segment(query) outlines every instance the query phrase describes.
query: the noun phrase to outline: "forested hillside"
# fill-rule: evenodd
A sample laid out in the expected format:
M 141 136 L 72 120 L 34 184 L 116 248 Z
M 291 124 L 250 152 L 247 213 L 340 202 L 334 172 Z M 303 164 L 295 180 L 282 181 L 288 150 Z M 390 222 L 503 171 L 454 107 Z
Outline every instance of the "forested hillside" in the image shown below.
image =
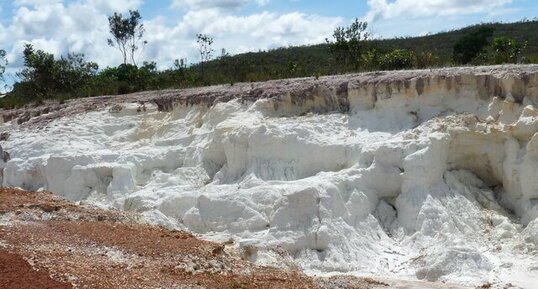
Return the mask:
M 333 74 L 342 72 L 335 58 L 330 52 L 327 43 L 318 45 L 297 47 L 281 48 L 264 52 L 249 53 L 232 56 L 228 59 L 218 59 L 206 64 L 210 70 L 221 72 L 228 62 L 234 63 L 235 69 L 241 73 L 238 77 L 243 80 L 255 80 L 262 75 L 270 74 L 275 77 L 300 76 L 309 76 Z M 490 23 L 470 26 L 465 28 L 426 36 L 375 40 L 368 41 L 370 47 L 374 47 L 381 51 L 389 51 L 393 49 L 404 49 L 413 51 L 417 54 L 423 52 L 431 52 L 435 58 L 434 66 L 454 66 L 452 57 L 454 44 L 462 37 L 482 27 L 493 27 L 493 37 L 504 36 L 515 39 L 522 43 L 527 42 L 526 48 L 522 50 L 522 55 L 529 62 L 536 62 L 538 55 L 538 20 L 513 23 Z

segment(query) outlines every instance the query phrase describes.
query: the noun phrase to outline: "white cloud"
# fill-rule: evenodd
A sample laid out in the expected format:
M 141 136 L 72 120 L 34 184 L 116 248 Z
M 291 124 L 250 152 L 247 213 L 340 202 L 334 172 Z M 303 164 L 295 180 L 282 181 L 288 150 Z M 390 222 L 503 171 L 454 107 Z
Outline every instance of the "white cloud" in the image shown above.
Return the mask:
M 14 4 L 17 6 L 40 6 L 50 4 L 59 3 L 63 1 L 61 0 L 14 0 L 13 3 Z
M 268 0 L 219 0 L 211 1 L 215 7 L 202 10 L 192 9 L 184 12 L 182 16 L 173 23 L 170 18 L 159 16 L 152 19 L 143 19 L 146 28 L 145 39 L 149 44 L 142 50 L 139 60 L 155 61 L 162 67 L 172 65 L 174 59 L 187 58 L 189 62 L 198 62 L 198 55 L 195 34 L 206 33 L 214 37 L 214 49 L 219 55 L 221 47 L 232 53 L 237 53 L 290 45 L 312 44 L 321 42 L 332 33 L 334 27 L 343 23 L 342 19 L 312 15 L 297 12 L 284 14 L 280 13 L 261 12 L 243 16 L 234 15 L 235 10 L 222 9 L 250 1 L 259 5 Z M 142 0 L 80 0 L 71 2 L 28 0 L 17 0 L 10 22 L 0 26 L 0 40 L 7 45 L 8 56 L 12 72 L 22 67 L 22 51 L 24 43 L 31 43 L 37 48 L 53 53 L 57 56 L 70 52 L 84 53 L 87 59 L 99 63 L 100 67 L 113 66 L 121 62 L 120 53 L 108 46 L 106 41 L 109 36 L 107 16 L 114 11 L 123 11 L 140 8 Z M 187 0 L 194 7 L 203 1 Z
M 84 1 L 78 1 L 79 3 L 82 2 L 93 8 L 103 12 L 120 11 L 126 11 L 130 9 L 136 9 L 142 4 L 143 0 L 88 0 Z M 64 0 L 14 0 L 13 3 L 15 6 L 44 7 L 48 6 L 52 4 L 64 3 Z
M 426 1 L 406 0 L 398 0 L 390 2 L 386 0 L 368 0 L 368 4 L 370 8 L 366 18 L 370 21 L 375 21 L 379 19 L 388 19 L 400 17 L 440 16 L 462 15 L 473 14 L 492 11 L 493 9 L 501 7 L 512 2 L 512 0 L 430 0 Z
M 96 9 L 102 12 L 112 13 L 113 12 L 122 12 L 139 8 L 144 0 L 87 0 L 87 5 Z
M 8 43 L 8 57 L 12 69 L 22 66 L 21 54 L 24 43 L 32 43 L 37 49 L 41 49 L 59 56 L 68 52 L 85 53 L 89 59 L 94 59 L 102 64 L 110 64 L 115 62 L 115 56 L 111 56 L 106 40 L 108 31 L 107 10 L 117 8 L 113 6 L 106 7 L 105 1 L 95 0 L 78 1 L 67 4 L 57 1 L 20 0 L 15 3 L 18 7 L 13 12 L 10 24 L 4 27 L 4 38 L 3 43 Z M 136 8 L 141 1 L 126 1 L 116 1 L 127 8 Z
M 298 45 L 319 43 L 332 33 L 334 28 L 343 22 L 340 18 L 332 18 L 296 13 L 280 14 L 265 12 L 244 16 L 238 16 L 227 14 L 219 9 L 210 9 L 201 11 L 190 11 L 185 14 L 182 20 L 172 27 L 166 26 L 163 18 L 151 20 L 145 23 L 146 29 L 146 37 L 149 43 L 146 49 L 146 56 L 150 59 L 159 59 L 170 64 L 173 59 L 187 57 L 189 62 L 198 62 L 197 48 L 195 38 L 196 33 L 205 33 L 214 36 L 214 48 L 218 53 L 222 47 L 232 53 L 238 53 L 291 45 Z
M 270 1 L 271 0 L 255 0 L 255 1 L 259 6 L 263 6 L 267 5 Z
M 200 10 L 217 8 L 222 9 L 232 9 L 239 8 L 248 4 L 252 0 L 171 0 L 171 7 L 186 10 Z M 254 0 L 254 2 L 260 6 L 264 6 L 270 2 L 270 0 Z
M 238 9 L 247 5 L 266 5 L 270 0 L 170 0 L 171 5 L 185 9 L 177 19 L 158 16 L 151 19 L 143 18 L 146 29 L 145 39 L 149 41 L 138 59 L 155 61 L 162 67 L 171 65 L 174 59 L 187 57 L 189 62 L 198 62 L 197 45 L 195 39 L 196 33 L 207 33 L 214 37 L 214 48 L 219 55 L 221 47 L 232 53 L 262 50 L 283 46 L 322 43 L 326 37 L 330 37 L 335 27 L 346 24 L 342 18 L 321 16 L 296 12 L 287 13 L 259 12 L 246 15 L 237 15 Z M 19 69 L 22 64 L 21 54 L 24 43 L 30 42 L 37 48 L 53 53 L 57 56 L 70 52 L 78 52 L 85 53 L 87 59 L 98 62 L 101 67 L 116 65 L 121 61 L 120 54 L 108 45 L 106 40 L 109 36 L 107 16 L 116 11 L 124 12 L 130 9 L 139 9 L 144 0 L 80 0 L 72 1 L 50 0 L 14 0 L 10 21 L 0 24 L 0 40 L 7 51 L 12 70 Z M 473 13 L 493 13 L 513 0 L 438 0 L 422 1 L 419 6 L 415 0 L 367 0 L 370 7 L 367 18 L 380 20 L 372 22 L 373 31 L 385 36 L 414 35 L 419 31 L 434 32 L 446 28 L 448 22 L 453 28 L 459 17 Z M 411 20 L 415 17 L 420 17 L 420 21 Z

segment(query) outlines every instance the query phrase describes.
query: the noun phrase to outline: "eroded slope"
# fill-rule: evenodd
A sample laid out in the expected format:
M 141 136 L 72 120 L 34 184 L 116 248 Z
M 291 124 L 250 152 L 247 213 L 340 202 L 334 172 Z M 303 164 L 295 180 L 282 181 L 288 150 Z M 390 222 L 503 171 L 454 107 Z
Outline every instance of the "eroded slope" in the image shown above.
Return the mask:
M 477 284 L 488 281 L 502 285 L 509 282 L 524 288 L 531 288 L 538 278 L 538 219 L 538 110 L 538 66 L 508 66 L 380 73 L 312 79 L 303 79 L 192 90 L 139 94 L 119 98 L 107 109 L 78 114 L 69 113 L 95 100 L 74 101 L 61 119 L 51 120 L 63 109 L 25 120 L 22 126 L 10 125 L 10 138 L 2 145 L 12 156 L 4 165 L 4 185 L 36 190 L 43 188 L 76 201 L 86 201 L 143 213 L 147 219 L 171 227 L 185 229 L 218 240 L 234 238 L 254 262 L 284 267 L 299 266 L 308 272 L 350 272 Z M 9 112 L 10 118 L 22 117 L 20 112 Z

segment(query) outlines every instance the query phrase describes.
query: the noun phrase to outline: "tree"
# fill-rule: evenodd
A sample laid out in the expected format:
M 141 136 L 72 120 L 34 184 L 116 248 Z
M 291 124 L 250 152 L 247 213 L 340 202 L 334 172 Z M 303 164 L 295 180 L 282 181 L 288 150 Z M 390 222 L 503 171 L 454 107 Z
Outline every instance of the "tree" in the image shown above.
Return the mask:
M 56 71 L 58 74 L 57 76 L 58 86 L 55 91 L 61 91 L 75 97 L 79 91 L 92 77 L 96 75 L 98 68 L 98 63 L 90 62 L 85 61 L 83 53 L 68 53 L 66 57 L 61 56 L 60 60 L 56 60 L 56 64 L 57 68 Z
M 39 50 L 35 50 L 31 44 L 25 44 L 23 54 L 25 68 L 16 75 L 22 80 L 14 85 L 13 95 L 14 94 L 24 98 L 29 98 L 33 100 L 40 100 L 53 97 L 59 94 L 75 97 L 90 78 L 96 74 L 98 67 L 97 63 L 89 62 L 85 62 L 83 54 L 69 53 L 66 57 L 62 57 L 57 61 L 52 54 Z
M 476 57 L 488 46 L 489 40 L 493 34 L 494 30 L 492 27 L 484 26 L 475 31 L 469 33 L 465 35 L 458 40 L 453 47 L 453 59 L 455 63 L 461 64 L 465 64 L 469 63 Z
M 213 43 L 213 38 L 210 36 L 206 34 L 197 34 L 197 42 L 199 46 L 199 51 L 201 59 L 200 66 L 201 64 L 202 78 L 205 79 L 205 74 L 204 67 L 205 63 L 212 59 L 212 54 L 214 51 L 211 46 Z
M 337 60 L 346 66 L 352 65 L 355 70 L 360 66 L 360 58 L 366 46 L 365 41 L 370 38 L 370 33 L 366 31 L 368 24 L 367 22 L 362 22 L 357 19 L 355 19 L 353 23 L 348 27 L 338 27 L 334 30 L 333 37 L 333 41 L 326 39 L 330 52 L 335 56 Z
M 23 90 L 24 97 L 40 98 L 45 98 L 51 94 L 55 85 L 55 65 L 54 56 L 41 50 L 35 51 L 31 44 L 25 44 L 23 52 L 24 66 L 26 67 L 16 75 L 22 80 L 21 83 L 16 83 L 13 91 L 18 92 L 19 88 Z
M 135 54 L 139 48 L 139 44 L 144 34 L 145 30 L 144 25 L 140 23 L 142 18 L 140 14 L 137 10 L 129 10 L 129 17 L 124 18 L 121 13 L 115 13 L 108 18 L 110 31 L 113 37 L 108 39 L 108 46 L 115 47 L 121 52 L 123 59 L 123 64 L 127 64 L 129 59 L 132 65 L 136 65 L 136 59 Z M 143 45 L 147 44 L 147 41 L 142 41 Z

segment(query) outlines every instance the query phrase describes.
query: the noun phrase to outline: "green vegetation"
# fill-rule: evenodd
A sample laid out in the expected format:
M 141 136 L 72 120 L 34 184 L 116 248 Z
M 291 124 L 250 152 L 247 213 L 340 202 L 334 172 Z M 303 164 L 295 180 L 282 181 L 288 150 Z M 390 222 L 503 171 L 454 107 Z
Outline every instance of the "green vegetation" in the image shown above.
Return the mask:
M 341 51 L 346 51 L 345 47 L 338 52 L 331 50 L 331 44 L 338 43 L 335 36 L 324 44 L 274 49 L 266 52 L 248 53 L 212 60 L 205 64 L 210 83 L 230 83 L 227 71 L 234 69 L 234 82 L 245 81 L 262 81 L 282 78 L 326 75 L 350 72 L 370 71 L 382 69 L 380 61 L 383 55 L 398 56 L 403 53 L 391 53 L 396 50 L 412 53 L 414 58 L 412 68 L 444 67 L 465 64 L 480 65 L 500 63 L 494 60 L 496 51 L 491 48 L 493 39 L 504 36 L 515 40 L 519 43 L 527 43 L 526 47 L 522 49 L 516 62 L 527 63 L 538 63 L 538 20 L 506 24 L 500 23 L 492 23 L 476 25 L 457 30 L 424 36 L 378 40 L 370 40 L 361 37 L 361 53 L 355 62 L 349 58 L 342 60 Z M 486 42 L 478 49 L 473 46 L 464 46 L 458 52 L 468 54 L 466 62 L 454 61 L 455 45 L 466 40 L 460 40 L 479 31 L 483 33 L 489 30 L 493 31 L 492 35 L 486 38 Z M 384 66 L 388 69 L 402 69 L 411 68 L 407 65 L 403 67 L 387 67 L 387 61 L 392 59 L 387 56 Z M 345 35 L 348 28 L 342 27 L 334 34 Z M 228 66 L 233 63 L 232 69 Z
M 56 60 L 53 55 L 40 50 L 34 50 L 32 45 L 26 43 L 23 54 L 25 68 L 17 74 L 19 81 L 15 83 L 12 91 L 0 101 L 3 107 L 15 107 L 30 102 L 40 102 L 46 99 L 54 98 L 59 99 L 73 98 L 83 94 L 89 82 L 96 74 L 98 67 L 97 63 L 85 62 L 83 54 L 69 54 L 65 57 Z
M 406 50 L 400 49 L 395 49 L 381 56 L 379 62 L 379 67 L 383 70 L 391 70 L 406 69 L 413 68 L 415 64 L 415 56 L 414 52 Z
M 362 54 L 364 53 L 367 42 L 370 35 L 366 30 L 368 25 L 367 22 L 361 22 L 356 18 L 353 23 L 348 27 L 337 27 L 334 32 L 333 36 L 334 40 L 332 41 L 328 39 L 326 40 L 329 50 L 343 69 L 352 69 L 356 70 L 360 68 Z
M 305 77 L 364 71 L 440 67 L 467 64 L 476 65 L 510 63 L 538 63 L 538 20 L 507 24 L 495 23 L 477 25 L 458 30 L 420 37 L 379 40 L 371 40 L 367 30 L 368 24 L 356 20 L 347 27 L 339 27 L 334 31 L 333 38 L 320 45 L 280 48 L 264 52 L 248 53 L 230 56 L 224 49 L 220 57 L 213 58 L 213 37 L 199 33 L 196 39 L 199 45 L 200 63 L 188 67 L 185 59 L 176 59 L 169 70 L 157 70 L 156 62 L 145 62 L 138 66 L 135 55 L 139 44 L 143 43 L 144 27 L 140 24 L 141 18 L 137 11 L 131 11 L 128 18 L 116 13 L 108 19 L 112 37 L 108 43 L 120 51 L 124 63 L 116 67 L 109 67 L 99 70 L 97 64 L 86 60 L 82 54 L 71 54 L 55 59 L 53 55 L 26 45 L 24 52 L 24 69 L 17 74 L 17 81 L 8 95 L 0 100 L 0 107 L 8 108 L 49 99 L 61 100 L 78 97 L 121 94 L 139 91 L 189 87 L 213 84 L 233 84 L 237 82 L 247 82 L 296 77 Z M 0 78 L 7 64 L 4 51 L 0 49 Z
M 108 40 L 109 46 L 117 48 L 121 53 L 123 58 L 123 64 L 127 64 L 128 60 L 130 61 L 132 65 L 136 65 L 136 51 L 145 31 L 144 26 L 140 22 L 142 18 L 140 14 L 137 10 L 133 11 L 129 10 L 129 18 L 123 18 L 122 14 L 115 13 L 108 18 L 109 22 L 109 28 L 113 38 Z M 144 45 L 148 43 L 144 41 L 142 42 Z
M 453 49 L 453 59 L 455 63 L 460 64 L 465 64 L 469 63 L 474 59 L 487 47 L 491 37 L 492 37 L 494 30 L 492 27 L 487 26 L 483 26 L 478 28 L 478 29 L 467 34 L 458 39 Z
M 526 46 L 526 42 L 524 45 L 520 44 L 517 40 L 503 36 L 494 38 L 491 46 L 493 50 L 494 63 L 498 64 L 507 63 L 515 63 L 519 62 L 522 51 Z

